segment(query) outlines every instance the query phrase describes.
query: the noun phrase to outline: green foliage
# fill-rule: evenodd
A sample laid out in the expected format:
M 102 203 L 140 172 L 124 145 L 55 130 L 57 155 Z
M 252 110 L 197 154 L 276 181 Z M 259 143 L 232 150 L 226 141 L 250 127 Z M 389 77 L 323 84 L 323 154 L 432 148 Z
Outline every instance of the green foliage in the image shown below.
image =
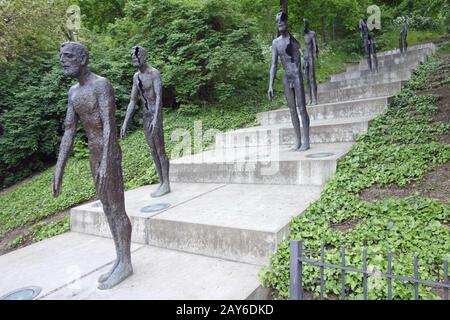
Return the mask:
M 234 2 L 226 1 L 210 0 L 195 4 L 177 1 L 148 0 L 146 1 L 128 1 L 125 10 L 126 17 L 119 20 L 111 27 L 111 31 L 115 36 L 115 42 L 122 52 L 124 57 L 129 55 L 131 47 L 137 44 L 141 44 L 149 50 L 149 59 L 151 64 L 161 71 L 165 87 L 176 88 L 176 98 L 179 103 L 186 104 L 194 103 L 199 104 L 215 101 L 224 101 L 234 94 L 255 86 L 262 77 L 259 72 L 263 61 L 260 47 L 255 39 L 255 28 L 251 21 L 234 8 Z M 130 34 L 129 29 L 138 31 Z M 124 58 L 127 63 L 129 58 Z
M 426 75 L 437 69 L 441 61 L 435 57 L 417 69 L 412 80 L 392 102 L 386 113 L 372 122 L 366 135 L 360 137 L 345 158 L 339 162 L 336 177 L 326 185 L 319 200 L 310 206 L 304 214 L 293 219 L 290 225 L 290 240 L 303 240 L 308 249 L 305 255 L 316 260 L 322 241 L 327 247 L 325 258 L 327 262 L 340 264 L 340 249 L 343 244 L 350 249 L 346 254 L 346 265 L 362 268 L 362 245 L 368 245 L 368 266 L 372 271 L 387 272 L 387 252 L 394 252 L 393 273 L 413 277 L 413 255 L 418 254 L 420 261 L 419 274 L 422 279 L 442 279 L 443 259 L 450 259 L 450 229 L 447 225 L 450 219 L 450 205 L 418 196 L 401 199 L 390 199 L 374 202 L 365 202 L 357 196 L 361 191 L 372 186 L 405 185 L 418 180 L 438 165 L 450 161 L 450 146 L 438 143 L 437 139 L 441 134 L 450 132 L 449 124 L 432 123 L 431 117 L 437 110 L 433 105 L 435 97 L 416 95 L 413 90 L 422 88 L 427 80 Z M 289 298 L 289 242 L 285 241 L 280 245 L 269 266 L 263 268 L 260 273 L 263 284 L 276 289 L 281 298 Z M 325 270 L 325 290 L 327 294 L 341 296 L 340 272 L 336 270 Z M 369 299 L 387 299 L 387 282 L 373 275 L 369 279 Z M 346 289 L 351 299 L 362 299 L 362 276 L 346 273 Z M 318 283 L 320 269 L 309 266 L 304 266 L 304 287 L 318 295 L 320 289 Z M 394 281 L 393 294 L 395 299 L 412 299 L 414 291 L 411 284 Z M 437 299 L 436 294 L 429 289 L 421 286 L 419 292 L 422 299 Z M 352 222 L 357 226 L 347 231 L 338 231 L 333 226 L 344 222 Z
M 70 231 L 70 216 L 67 216 L 62 219 L 54 222 L 49 223 L 41 222 L 37 223 L 30 228 L 27 232 L 21 235 L 9 243 L 8 244 L 9 249 L 14 249 L 22 245 L 27 241 L 38 242 L 48 238 L 53 237 L 66 232 Z
M 19 56 L 24 55 L 39 54 L 57 46 L 58 42 L 64 34 L 66 19 L 66 10 L 69 5 L 69 0 L 38 1 L 18 0 L 2 0 L 0 4 L 0 63 L 8 62 L 12 62 Z
M 53 55 L 43 58 L 35 58 L 31 60 L 18 60 L 10 66 L 0 65 L 0 69 L 8 72 L 4 79 L 0 80 L 2 87 L 4 86 L 8 89 L 0 95 L 0 104 L 4 108 L 4 112 L 0 113 L 0 174 L 0 186 L 7 185 L 24 178 L 37 170 L 42 170 L 49 161 L 53 161 L 59 142 L 66 108 L 68 80 L 64 78 L 59 66 L 58 56 Z

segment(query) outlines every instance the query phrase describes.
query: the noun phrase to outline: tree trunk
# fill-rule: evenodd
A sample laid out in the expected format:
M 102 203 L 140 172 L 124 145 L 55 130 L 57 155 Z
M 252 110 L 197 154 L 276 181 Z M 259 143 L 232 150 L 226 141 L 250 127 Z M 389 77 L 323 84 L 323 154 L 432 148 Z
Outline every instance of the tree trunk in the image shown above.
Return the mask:
M 335 39 L 335 18 L 332 18 L 331 25 L 331 34 L 332 40 L 334 43 Z
M 326 21 L 326 17 L 324 16 L 323 15 L 321 20 L 322 22 L 322 41 L 325 46 L 327 43 L 327 34 Z

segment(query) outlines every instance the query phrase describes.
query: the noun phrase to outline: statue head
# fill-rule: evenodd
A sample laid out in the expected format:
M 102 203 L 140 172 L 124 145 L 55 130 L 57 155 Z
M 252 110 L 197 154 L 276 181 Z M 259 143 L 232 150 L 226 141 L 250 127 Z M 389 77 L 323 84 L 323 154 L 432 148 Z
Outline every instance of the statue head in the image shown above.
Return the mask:
M 310 24 L 308 19 L 304 18 L 303 20 L 304 22 L 304 32 L 307 33 L 309 32 L 309 26 Z
M 146 49 L 141 46 L 134 46 L 131 50 L 131 55 L 133 66 L 138 67 L 139 67 L 145 64 L 147 61 L 148 54 Z
M 283 12 L 279 12 L 276 16 L 276 21 L 280 32 L 286 32 L 288 27 L 288 16 L 287 14 Z
M 63 67 L 65 75 L 72 78 L 78 78 L 79 75 L 83 73 L 83 71 L 87 69 L 89 62 L 89 51 L 85 46 L 80 43 L 76 42 L 66 42 L 61 45 L 60 50 L 60 61 Z

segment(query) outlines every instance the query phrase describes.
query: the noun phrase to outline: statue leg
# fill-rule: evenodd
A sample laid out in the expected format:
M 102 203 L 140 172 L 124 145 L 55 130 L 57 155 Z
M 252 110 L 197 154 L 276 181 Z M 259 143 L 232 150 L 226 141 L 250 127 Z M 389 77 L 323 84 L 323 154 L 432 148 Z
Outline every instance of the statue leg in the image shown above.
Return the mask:
M 133 271 L 131 261 L 131 236 L 132 228 L 130 220 L 127 215 L 125 210 L 124 191 L 123 180 L 121 166 L 121 150 L 115 152 L 117 158 L 111 160 L 107 183 L 104 194 L 98 194 L 103 206 L 111 231 L 117 239 L 116 250 L 118 254 L 116 262 L 112 271 L 107 278 L 105 274 L 99 281 L 102 280 L 98 287 L 101 290 L 110 289 L 124 280 L 131 275 Z
M 107 280 L 119 263 L 119 258 L 120 254 L 119 247 L 118 233 L 115 224 L 111 221 L 111 216 L 106 214 L 107 221 L 110 228 L 114 243 L 116 252 L 116 259 L 110 271 L 100 276 L 98 282 L 103 282 Z M 93 149 L 95 150 L 90 150 L 90 164 L 91 172 L 95 182 L 96 173 L 97 171 L 96 164 L 101 162 L 101 151 Z M 97 196 L 99 193 L 96 187 Z M 100 201 L 103 206 L 103 203 L 100 199 Z
M 309 99 L 308 105 L 311 105 L 313 101 L 313 95 L 311 73 L 311 69 L 310 60 L 308 59 L 306 60 L 305 61 L 305 75 L 307 82 L 308 89 Z
M 297 112 L 296 105 L 295 93 L 294 89 L 291 89 L 289 84 L 285 79 L 284 86 L 284 92 L 288 105 L 295 134 L 295 145 L 293 149 L 297 151 L 301 148 L 301 133 L 299 117 Z
M 160 182 L 159 186 L 157 190 L 162 186 L 164 182 L 164 178 L 162 169 L 161 164 L 159 160 L 157 149 L 154 142 L 155 138 L 155 136 L 152 137 L 151 134 L 149 126 L 152 121 L 152 119 L 144 119 L 144 132 L 146 137 L 147 143 L 149 147 L 152 158 L 154 162 L 157 173 L 160 180 Z
M 302 126 L 304 137 L 304 142 L 299 150 L 300 151 L 305 151 L 310 149 L 310 119 L 307 110 L 305 100 L 305 94 L 303 84 L 303 80 L 301 76 L 295 86 L 296 104 L 296 106 L 299 110 L 302 122 Z
M 378 71 L 378 64 L 377 55 L 376 44 L 374 43 L 372 43 L 371 46 L 372 57 L 374 62 L 374 66 L 377 73 Z
M 152 143 L 153 147 L 151 147 L 153 155 L 161 171 L 161 184 L 158 190 L 151 195 L 153 197 L 160 197 L 170 193 L 171 189 L 170 188 L 169 171 L 170 163 L 165 151 L 164 136 L 162 125 L 162 119 L 160 122 L 160 126 L 156 129 L 157 131 L 154 136 Z
M 317 105 L 317 95 L 318 97 L 317 89 L 317 85 L 315 67 L 315 63 L 313 58 L 311 58 L 310 71 L 309 77 L 310 79 L 310 83 L 311 87 L 312 87 L 310 91 L 312 92 L 312 105 Z

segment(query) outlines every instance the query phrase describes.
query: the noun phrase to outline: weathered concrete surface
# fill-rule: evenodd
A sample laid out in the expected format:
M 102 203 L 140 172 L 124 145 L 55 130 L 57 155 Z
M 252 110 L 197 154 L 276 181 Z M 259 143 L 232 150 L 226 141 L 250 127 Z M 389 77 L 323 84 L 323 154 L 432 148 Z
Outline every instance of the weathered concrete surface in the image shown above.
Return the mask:
M 412 70 L 411 69 L 407 70 L 404 70 L 387 73 L 381 72 L 374 74 L 370 77 L 362 78 L 350 79 L 335 81 L 333 82 L 329 81 L 322 83 L 318 85 L 318 92 L 325 92 L 330 90 L 347 89 L 347 88 L 362 87 L 375 84 L 385 84 L 393 82 L 404 81 L 409 80 L 412 74 Z
M 264 185 L 228 185 L 221 189 L 191 201 L 189 206 L 179 207 L 165 212 L 148 221 L 149 229 L 149 244 L 211 256 L 225 258 L 237 261 L 262 264 L 266 263 L 280 241 L 285 240 L 288 234 L 288 225 L 292 218 L 302 212 L 314 201 L 319 197 L 321 188 L 312 186 Z
M 340 119 L 357 118 L 374 117 L 384 112 L 390 100 L 389 97 L 377 97 L 373 98 L 363 99 L 349 101 L 328 103 L 329 104 L 319 104 L 315 106 L 307 106 L 309 116 L 312 121 L 319 120 Z M 289 110 L 286 108 L 257 114 L 258 123 L 262 126 L 267 126 L 281 124 L 291 124 L 291 119 Z
M 254 265 L 232 262 L 218 259 L 148 246 L 144 246 L 132 254 L 134 274 L 119 285 L 110 290 L 102 291 L 97 289 L 96 281 L 101 274 L 109 270 L 107 266 L 47 296 L 41 296 L 46 300 L 141 300 L 243 300 L 252 295 L 253 291 L 259 286 L 259 280 L 257 274 L 259 267 Z M 52 261 L 47 261 L 50 266 Z
M 410 65 L 417 61 L 423 61 L 425 57 L 433 53 L 433 50 L 430 48 L 425 48 L 423 49 L 417 50 L 410 52 L 406 55 L 400 54 L 402 53 L 397 53 L 393 55 L 379 57 L 378 62 L 378 66 L 380 71 L 385 68 L 391 68 L 396 66 L 396 65 L 400 66 L 405 64 Z M 369 69 L 367 62 L 362 60 L 359 64 L 348 67 L 346 71 L 353 71 L 360 70 L 360 71 Z
M 0 297 L 17 289 L 29 286 L 38 286 L 43 289 L 37 299 L 49 299 L 53 300 L 66 299 L 124 299 L 169 299 L 173 300 L 244 299 L 250 296 L 259 285 L 258 274 L 259 266 L 239 263 L 147 246 L 132 244 L 134 274 L 112 290 L 102 291 L 97 289 L 97 280 L 100 275 L 110 270 L 115 257 L 113 240 L 71 232 L 32 245 L 0 257 Z
M 185 203 L 191 200 L 214 190 L 222 186 L 221 184 L 174 184 L 172 187 L 172 192 L 162 198 L 151 198 L 149 194 L 156 190 L 157 185 L 146 186 L 126 192 L 125 203 L 127 213 L 129 216 L 133 226 L 132 241 L 143 244 L 147 243 L 147 235 L 146 220 L 159 212 L 149 213 L 142 212 L 142 209 L 148 206 L 162 203 L 166 203 L 170 204 L 172 208 Z M 71 230 L 77 232 L 95 235 L 105 237 L 111 237 L 106 218 L 100 205 L 99 207 L 97 202 L 90 203 L 76 207 L 71 210 Z
M 330 81 L 333 82 L 352 79 L 361 79 L 364 81 L 370 79 L 378 74 L 384 73 L 387 74 L 399 72 L 406 72 L 415 69 L 420 62 L 419 61 L 415 62 L 412 62 L 409 64 L 398 65 L 390 67 L 384 68 L 378 72 L 372 72 L 369 70 L 361 70 L 349 71 L 334 75 L 330 76 Z
M 276 125 L 264 126 L 242 129 L 225 133 L 221 133 L 216 136 L 216 149 L 259 146 L 276 145 L 284 146 L 289 145 L 294 145 L 295 141 L 295 135 L 293 127 L 287 123 Z M 374 117 L 364 117 L 362 118 L 355 118 L 311 121 L 310 132 L 310 139 L 312 144 L 342 142 L 353 142 L 355 134 L 361 134 L 366 133 L 369 121 Z
M 178 182 L 188 182 L 208 183 L 212 182 L 250 184 L 293 185 L 315 185 L 320 186 L 324 184 L 334 176 L 336 170 L 337 160 L 347 153 L 351 145 L 350 143 L 312 144 L 311 150 L 302 153 L 291 150 L 291 145 L 280 147 L 280 145 L 233 148 L 216 149 L 192 156 L 181 158 L 171 162 L 171 181 Z M 329 153 L 322 158 L 310 158 L 315 155 Z
M 275 250 L 277 244 L 286 237 L 288 223 L 292 217 L 301 213 L 311 202 L 316 200 L 320 193 L 321 187 L 315 186 L 263 185 L 215 184 L 210 186 L 209 192 L 205 192 L 191 198 L 139 221 L 138 229 L 132 231 L 140 233 L 139 238 L 146 237 L 145 243 L 162 247 L 255 264 L 267 262 L 268 255 Z M 205 184 L 192 184 L 174 183 L 173 198 L 177 199 L 184 190 L 188 193 L 192 193 L 192 189 L 201 189 Z M 103 214 L 91 206 L 84 206 L 82 213 L 83 220 L 89 215 L 89 221 L 96 221 L 104 219 Z M 127 212 L 133 221 L 136 216 L 142 217 L 140 210 L 134 206 L 127 206 Z M 77 225 L 80 217 L 78 208 L 73 208 L 72 213 L 72 218 Z M 154 203 L 171 203 L 169 195 L 160 199 L 152 199 Z M 98 228 L 94 225 L 89 228 L 89 232 L 96 236 Z M 144 198 L 147 193 L 147 189 L 139 188 L 141 193 Z
M 397 82 L 385 83 L 381 83 L 370 85 L 340 89 L 330 90 L 323 92 L 318 92 L 318 103 L 328 103 L 342 101 L 346 101 L 364 99 L 373 97 L 388 96 L 392 96 L 397 94 L 401 91 L 401 87 L 406 83 L 403 81 L 395 81 Z
M 114 246 L 112 240 L 103 238 L 74 233 L 67 233 L 12 252 L 0 257 L 0 297 L 17 289 L 30 286 L 37 286 L 42 288 L 41 296 L 45 295 L 82 277 L 90 273 L 99 268 L 108 268 L 115 258 Z M 139 249 L 143 245 L 132 244 L 132 251 Z

